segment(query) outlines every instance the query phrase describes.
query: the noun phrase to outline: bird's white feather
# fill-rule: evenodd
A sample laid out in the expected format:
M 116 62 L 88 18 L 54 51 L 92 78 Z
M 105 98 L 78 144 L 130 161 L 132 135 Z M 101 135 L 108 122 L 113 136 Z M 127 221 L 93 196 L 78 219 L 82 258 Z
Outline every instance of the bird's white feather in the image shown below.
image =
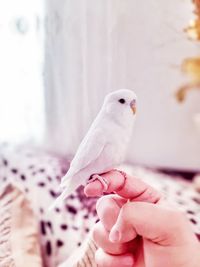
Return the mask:
M 123 89 L 114 92 L 106 96 L 104 103 L 100 111 L 80 145 L 71 163 L 70 168 L 67 173 L 62 179 L 61 184 L 63 191 L 59 198 L 56 200 L 56 204 L 61 202 L 69 195 L 80 185 L 85 185 L 92 174 L 102 173 L 111 169 L 117 165 L 122 163 L 131 134 L 134 118 L 129 103 L 130 105 L 131 100 L 136 100 L 136 96 L 133 91 Z M 120 102 L 121 99 L 125 100 L 125 104 Z
M 71 163 L 70 168 L 66 175 L 62 178 L 61 187 L 65 186 L 65 182 L 70 178 L 93 162 L 99 157 L 103 150 L 106 144 L 106 141 L 103 133 L 101 129 L 97 127 L 97 128 L 92 131 L 90 130 L 87 135 L 83 140 L 80 145 L 76 153 L 76 154 Z

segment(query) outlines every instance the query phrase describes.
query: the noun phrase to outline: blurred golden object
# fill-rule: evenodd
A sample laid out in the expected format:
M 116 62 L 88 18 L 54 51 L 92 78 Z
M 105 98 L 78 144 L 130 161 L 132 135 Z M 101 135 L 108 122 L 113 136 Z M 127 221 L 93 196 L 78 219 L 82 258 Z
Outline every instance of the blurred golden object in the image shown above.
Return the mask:
M 194 13 L 198 16 L 200 17 L 200 0 L 195 0 L 191 1 L 193 2 L 195 6 L 195 10 Z
M 200 82 L 198 83 L 189 83 L 184 85 L 179 88 L 175 95 L 178 102 L 180 102 L 180 103 L 184 101 L 186 97 L 186 93 L 191 90 L 196 89 L 200 89 Z
M 185 31 L 188 35 L 189 39 L 194 40 L 200 40 L 200 22 L 199 17 L 198 19 L 192 20 L 189 25 L 185 30 Z
M 195 6 L 194 13 L 195 14 L 197 18 L 192 20 L 189 25 L 185 30 L 187 33 L 189 38 L 193 40 L 200 40 L 200 0 L 194 0 L 192 1 Z
M 191 78 L 193 82 L 200 82 L 200 57 L 196 57 L 198 58 L 188 58 L 184 60 L 181 66 L 182 71 L 186 74 Z
M 188 75 L 191 80 L 191 82 L 180 87 L 176 93 L 176 97 L 178 102 L 183 102 L 185 99 L 186 94 L 189 90 L 194 89 L 200 88 L 200 57 L 198 58 L 189 58 L 184 60 L 181 66 L 181 70 L 187 75 Z
M 185 97 L 187 89 L 186 89 L 183 87 L 179 88 L 179 89 L 176 93 L 176 95 L 175 95 L 178 102 L 183 102 L 185 99 Z
M 186 74 L 191 80 L 191 81 L 186 84 L 181 86 L 176 93 L 176 98 L 178 102 L 182 102 L 185 100 L 186 94 L 189 90 L 196 89 L 200 89 L 200 57 L 195 57 L 197 58 L 188 58 L 183 61 L 181 65 L 181 68 L 182 72 Z M 200 41 L 200 0 L 192 0 L 192 1 L 195 6 L 194 13 L 197 17 L 191 21 L 189 25 L 185 30 L 185 31 L 188 35 L 189 39 L 197 41 Z

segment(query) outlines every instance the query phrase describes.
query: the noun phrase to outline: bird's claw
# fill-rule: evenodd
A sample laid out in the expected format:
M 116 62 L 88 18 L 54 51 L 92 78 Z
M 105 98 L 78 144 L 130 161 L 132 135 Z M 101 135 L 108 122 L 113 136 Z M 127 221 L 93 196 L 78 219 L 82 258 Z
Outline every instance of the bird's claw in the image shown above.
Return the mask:
M 97 180 L 100 182 L 103 188 L 103 192 L 107 192 L 109 185 L 108 181 L 103 177 L 97 174 L 93 174 L 90 178 L 88 182 L 88 184 Z

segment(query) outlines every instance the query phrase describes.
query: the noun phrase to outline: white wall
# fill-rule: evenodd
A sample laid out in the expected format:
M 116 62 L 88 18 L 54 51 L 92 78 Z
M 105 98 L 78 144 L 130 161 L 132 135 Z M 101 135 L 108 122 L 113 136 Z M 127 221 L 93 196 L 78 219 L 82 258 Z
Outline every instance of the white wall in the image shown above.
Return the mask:
M 143 0 L 139 1 L 133 0 L 100 0 L 96 1 L 88 0 L 63 0 L 59 1 L 53 0 L 47 0 L 46 47 L 45 82 L 46 88 L 47 104 L 46 108 L 48 133 L 47 138 L 49 146 L 66 154 L 75 152 L 79 143 L 99 109 L 105 94 L 110 91 L 121 88 L 131 88 L 137 93 L 139 101 L 138 118 L 128 154 L 128 160 L 155 166 L 159 166 L 190 169 L 200 169 L 200 135 L 192 119 L 193 115 L 200 110 L 200 92 L 192 92 L 188 97 L 186 102 L 181 105 L 177 103 L 174 97 L 174 90 L 185 81 L 185 77 L 181 74 L 179 66 L 184 58 L 197 55 L 199 48 L 197 44 L 188 40 L 183 30 L 193 16 L 191 2 L 190 0 Z

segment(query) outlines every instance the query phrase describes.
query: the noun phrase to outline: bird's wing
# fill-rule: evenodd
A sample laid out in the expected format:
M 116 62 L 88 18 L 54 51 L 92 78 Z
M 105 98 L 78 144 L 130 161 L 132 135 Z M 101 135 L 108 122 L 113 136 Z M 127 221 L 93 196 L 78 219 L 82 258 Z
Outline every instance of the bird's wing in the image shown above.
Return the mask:
M 107 143 L 104 134 L 102 130 L 98 129 L 93 129 L 93 131 L 89 133 L 88 134 L 84 139 L 80 145 L 74 158 L 71 163 L 70 168 L 66 175 L 67 176 L 64 176 L 62 181 L 74 175 L 82 169 L 85 168 L 99 157 Z

